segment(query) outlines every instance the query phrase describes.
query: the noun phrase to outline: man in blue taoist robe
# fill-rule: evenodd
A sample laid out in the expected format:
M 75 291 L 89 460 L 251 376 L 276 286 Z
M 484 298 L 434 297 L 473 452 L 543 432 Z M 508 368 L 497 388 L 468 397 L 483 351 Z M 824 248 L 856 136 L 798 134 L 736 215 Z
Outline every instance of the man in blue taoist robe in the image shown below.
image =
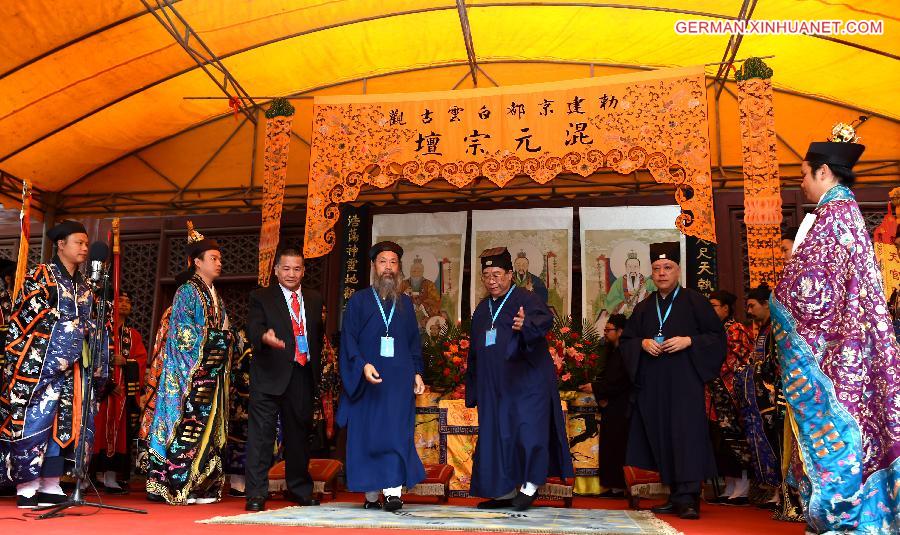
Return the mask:
M 343 316 L 340 351 L 339 368 L 344 387 L 337 414 L 337 424 L 347 428 L 346 476 L 348 490 L 366 493 L 364 508 L 396 511 L 402 507 L 401 486 L 411 488 L 426 478 L 424 468 L 416 450 L 414 440 L 415 418 L 415 394 L 424 393 L 423 367 L 419 329 L 411 298 L 399 291 L 402 269 L 402 248 L 394 242 L 379 242 L 370 251 L 374 276 L 372 286 L 354 293 L 348 302 Z M 381 492 L 386 496 L 383 505 L 378 499 Z
M 553 323 L 553 318 L 543 301 L 534 293 L 514 285 L 511 257 L 506 247 L 485 250 L 481 255 L 482 281 L 489 295 L 476 308 L 472 319 L 471 342 L 466 375 L 466 406 L 478 408 L 479 438 L 475 448 L 470 495 L 492 498 L 477 505 L 482 509 L 511 507 L 519 512 L 528 509 L 535 499 L 537 489 L 551 476 L 573 478 L 574 473 L 559 396 L 555 366 L 549 353 L 546 335 Z

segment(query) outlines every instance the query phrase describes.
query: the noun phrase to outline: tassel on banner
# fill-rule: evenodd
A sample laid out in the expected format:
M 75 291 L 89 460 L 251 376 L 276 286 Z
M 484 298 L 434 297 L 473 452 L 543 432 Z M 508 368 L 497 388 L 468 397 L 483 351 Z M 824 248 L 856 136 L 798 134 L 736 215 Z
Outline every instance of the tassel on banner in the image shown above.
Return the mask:
M 240 111 L 242 107 L 241 102 L 237 97 L 231 96 L 228 101 L 229 108 L 233 111 L 234 120 L 238 120 Z
M 14 290 L 11 297 L 14 303 L 19 298 L 23 285 L 25 276 L 27 272 L 30 232 L 31 186 L 29 182 L 23 180 L 22 201 L 22 207 L 20 213 L 20 235 L 19 248 L 17 260 Z

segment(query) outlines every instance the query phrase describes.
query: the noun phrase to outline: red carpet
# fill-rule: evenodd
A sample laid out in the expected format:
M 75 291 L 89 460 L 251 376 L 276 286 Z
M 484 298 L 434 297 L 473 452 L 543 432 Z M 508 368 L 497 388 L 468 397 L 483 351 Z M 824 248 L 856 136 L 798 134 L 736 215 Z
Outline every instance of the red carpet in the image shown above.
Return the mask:
M 178 535 L 184 534 L 213 535 L 234 535 L 247 533 L 247 526 L 213 525 L 197 524 L 193 521 L 220 515 L 225 516 L 243 513 L 244 499 L 226 498 L 218 504 L 175 507 L 146 501 L 142 492 L 134 492 L 130 495 L 121 497 L 102 495 L 103 503 L 140 508 L 148 511 L 147 515 L 102 510 L 86 507 L 69 510 L 86 516 L 70 516 L 45 520 L 28 518 L 36 513 L 16 509 L 14 499 L 0 499 L 0 534 L 56 535 L 88 534 L 95 535 Z M 803 524 L 778 522 L 771 519 L 771 512 L 749 507 L 732 507 L 703 504 L 701 520 L 688 521 L 667 517 L 662 517 L 677 529 L 689 535 L 751 534 L 780 535 L 803 535 Z M 361 530 L 347 529 L 259 527 L 253 526 L 253 535 L 265 535 L 289 533 L 319 535 L 350 535 Z M 576 498 L 573 507 L 617 509 L 625 508 L 625 500 L 610 500 L 591 498 Z M 365 530 L 373 535 L 378 532 L 394 535 L 421 535 L 417 530 Z M 361 501 L 359 494 L 339 493 L 338 501 Z M 476 499 L 451 499 L 451 505 L 475 505 Z M 270 508 L 289 506 L 289 502 L 279 499 L 268 501 Z M 435 503 L 423 498 L 409 497 L 407 503 Z M 656 503 L 644 500 L 641 507 L 648 507 Z M 443 532 L 433 531 L 435 535 L 443 533 L 458 535 L 458 532 Z

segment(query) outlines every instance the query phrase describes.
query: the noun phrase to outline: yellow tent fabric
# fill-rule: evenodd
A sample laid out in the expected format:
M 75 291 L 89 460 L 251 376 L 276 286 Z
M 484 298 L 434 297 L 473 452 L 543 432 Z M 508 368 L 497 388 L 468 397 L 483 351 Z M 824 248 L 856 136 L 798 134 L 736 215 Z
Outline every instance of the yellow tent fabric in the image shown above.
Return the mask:
M 229 114 L 226 100 L 186 100 L 187 96 L 222 96 L 222 92 L 144 6 L 144 2 L 161 15 L 163 0 L 107 0 L 87 4 L 68 0 L 34 0 L 0 5 L 0 169 L 47 191 L 90 192 L 142 190 L 189 191 L 250 185 L 254 127 L 226 117 L 199 129 L 195 126 Z M 251 96 L 267 97 L 300 94 L 390 92 L 471 87 L 463 28 L 457 2 L 445 0 L 318 0 L 257 0 L 253 2 L 169 1 Z M 641 69 L 721 62 L 729 35 L 678 35 L 675 22 L 687 20 L 726 21 L 739 17 L 742 0 L 623 0 L 612 3 L 549 1 L 469 1 L 464 4 L 481 86 L 581 77 Z M 791 147 L 801 152 L 812 133 L 828 131 L 822 120 L 852 120 L 861 113 L 874 117 L 860 133 L 870 147 L 866 159 L 895 161 L 900 153 L 900 104 L 894 96 L 900 84 L 900 12 L 893 1 L 836 2 L 829 0 L 754 0 L 751 19 L 870 20 L 883 24 L 882 35 L 746 35 L 736 57 L 775 55 L 766 61 L 775 71 L 777 128 L 794 129 Z M 300 149 L 292 149 L 288 185 L 304 183 L 309 149 L 297 138 Z M 296 134 L 308 141 L 309 104 L 297 100 Z M 231 135 L 229 142 L 208 166 L 200 146 L 214 150 Z M 722 101 L 720 115 L 731 118 L 735 106 Z M 738 139 L 724 129 L 722 145 L 734 145 Z M 796 160 L 796 154 L 782 147 L 786 160 Z M 714 77 L 719 66 L 708 65 L 707 74 Z M 181 140 L 158 143 L 175 135 Z

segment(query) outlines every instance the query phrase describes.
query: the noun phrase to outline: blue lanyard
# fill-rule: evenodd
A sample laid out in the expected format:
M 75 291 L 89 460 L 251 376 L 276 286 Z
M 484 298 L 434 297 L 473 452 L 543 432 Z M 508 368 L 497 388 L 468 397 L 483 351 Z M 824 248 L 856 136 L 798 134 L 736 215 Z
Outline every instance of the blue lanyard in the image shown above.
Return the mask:
M 494 329 L 494 324 L 500 312 L 513 291 L 515 287 L 512 287 L 508 292 L 499 306 L 495 314 L 493 310 L 491 297 L 488 297 L 488 301 L 489 313 L 491 317 L 491 329 Z
M 377 304 L 386 327 L 386 336 L 389 332 L 389 326 L 392 320 L 395 311 L 396 305 L 396 301 L 392 306 L 389 316 L 386 316 L 383 306 L 377 292 L 373 286 L 372 290 Z
M 656 303 L 656 308 L 659 321 L 659 333 L 662 333 L 663 326 L 665 322 L 668 318 L 671 312 L 674 301 L 678 294 L 680 289 L 679 285 L 674 292 L 672 300 L 669 304 L 664 317 L 661 313 L 659 305 L 659 300 L 657 296 Z

